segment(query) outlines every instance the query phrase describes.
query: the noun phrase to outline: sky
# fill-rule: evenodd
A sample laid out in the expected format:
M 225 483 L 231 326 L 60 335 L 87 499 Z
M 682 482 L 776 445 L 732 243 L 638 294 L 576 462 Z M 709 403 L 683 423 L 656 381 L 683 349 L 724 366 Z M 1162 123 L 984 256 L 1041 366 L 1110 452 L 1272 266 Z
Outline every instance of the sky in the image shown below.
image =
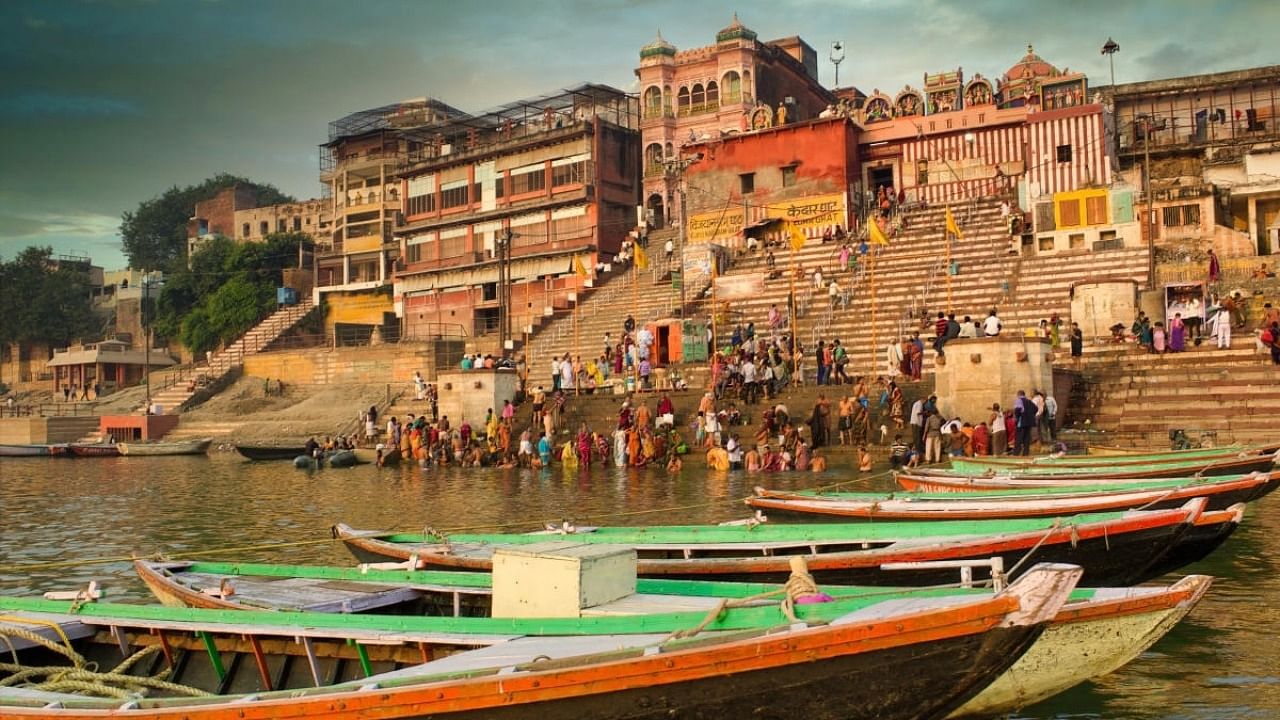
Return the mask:
M 1053 4 L 1037 0 L 785 0 L 725 3 L 673 0 L 5 0 L 0 3 L 0 259 L 11 258 L 28 245 L 50 245 L 59 253 L 86 254 L 107 270 L 125 266 L 118 234 L 120 214 L 176 185 L 183 187 L 224 171 L 271 184 L 300 199 L 319 196 L 318 153 L 329 122 L 355 111 L 428 95 L 471 113 L 584 82 L 599 82 L 638 93 L 634 73 L 640 48 L 660 33 L 680 49 L 707 46 L 735 14 L 764 41 L 797 34 L 818 51 L 821 82 L 831 87 L 835 69 L 827 58 L 832 41 L 845 43 L 839 85 L 893 93 L 908 83 L 920 86 L 925 73 L 956 69 L 997 78 L 1034 45 L 1036 53 L 1059 68 L 1084 71 L 1095 85 L 1110 84 L 1108 61 L 1099 51 L 1109 36 L 1121 46 L 1114 58 L 1116 82 L 1122 83 L 1280 63 L 1274 28 L 1280 27 L 1280 3 L 1273 0 L 1073 0 Z

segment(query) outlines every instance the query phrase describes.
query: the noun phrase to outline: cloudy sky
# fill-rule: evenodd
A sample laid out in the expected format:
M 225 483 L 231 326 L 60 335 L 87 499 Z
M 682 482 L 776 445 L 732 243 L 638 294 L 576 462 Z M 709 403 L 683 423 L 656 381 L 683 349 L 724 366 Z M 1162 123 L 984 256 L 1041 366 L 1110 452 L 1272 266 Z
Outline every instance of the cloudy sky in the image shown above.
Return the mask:
M 1115 79 L 1124 82 L 1280 63 L 1274 28 L 1280 27 L 1280 3 L 1273 0 L 1076 0 L 1051 4 L 1038 0 L 785 0 L 725 3 L 680 0 L 115 0 L 2 0 L 0 15 L 0 257 L 9 258 L 30 244 L 52 245 L 59 252 L 86 252 L 107 269 L 123 266 L 117 230 L 121 213 L 175 185 L 193 184 L 222 170 L 272 184 L 301 199 L 319 194 L 317 145 L 326 139 L 327 122 L 354 111 L 427 95 L 472 112 L 587 80 L 633 90 L 638 50 L 659 31 L 680 49 L 710 44 L 735 13 L 764 40 L 798 34 L 819 51 L 822 82 L 832 84 L 833 68 L 826 58 L 831 41 L 842 40 L 848 53 L 840 68 L 840 84 L 893 91 L 929 72 L 956 69 L 998 77 L 1034 43 L 1037 53 L 1057 66 L 1086 71 L 1095 85 L 1109 82 L 1107 63 L 1098 51 L 1109 35 L 1119 43 Z

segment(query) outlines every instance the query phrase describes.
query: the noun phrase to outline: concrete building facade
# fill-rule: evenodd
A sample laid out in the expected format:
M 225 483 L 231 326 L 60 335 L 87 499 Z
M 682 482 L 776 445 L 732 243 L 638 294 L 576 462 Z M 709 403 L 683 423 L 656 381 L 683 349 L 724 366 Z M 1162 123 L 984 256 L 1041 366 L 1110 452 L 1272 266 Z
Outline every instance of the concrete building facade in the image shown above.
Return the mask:
M 410 136 L 420 144 L 396 179 L 403 199 L 404 225 L 396 230 L 401 258 L 395 277 L 394 302 L 406 337 L 428 339 L 459 330 L 477 346 L 496 353 L 503 334 L 515 335 L 586 284 L 594 267 L 613 258 L 636 223 L 635 209 L 640 197 L 639 106 L 635 97 L 605 85 L 587 85 L 512 103 L 477 116 L 456 120 Z M 509 314 L 505 329 L 500 325 L 504 307 Z
M 817 81 L 817 53 L 798 36 L 769 41 L 759 41 L 756 33 L 743 25 L 735 15 L 731 24 L 716 33 L 716 44 L 681 51 L 661 37 L 640 49 L 640 65 L 635 72 L 640 84 L 645 205 L 650 223 L 661 228 L 680 213 L 672 210 L 675 190 L 663 162 L 675 158 L 683 146 L 775 124 L 780 108 L 785 108 L 786 122 L 813 119 L 834 101 L 834 96 Z

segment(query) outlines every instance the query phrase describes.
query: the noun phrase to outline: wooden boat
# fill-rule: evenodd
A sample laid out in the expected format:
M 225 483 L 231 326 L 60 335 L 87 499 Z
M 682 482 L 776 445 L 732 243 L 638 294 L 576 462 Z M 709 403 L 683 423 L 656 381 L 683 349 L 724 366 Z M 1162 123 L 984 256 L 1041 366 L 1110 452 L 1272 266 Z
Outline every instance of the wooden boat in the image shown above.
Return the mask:
M 966 520 L 1049 517 L 1130 509 L 1146 509 L 1176 507 L 1193 498 L 1206 498 L 1208 510 L 1216 510 L 1257 499 L 1280 486 L 1280 472 L 1256 473 L 1214 481 L 1193 481 L 1170 487 L 1138 488 L 1105 492 L 1023 494 L 917 493 L 895 494 L 855 493 L 829 493 L 820 495 L 755 488 L 755 495 L 746 499 L 746 504 L 771 516 L 795 516 L 842 520 Z
M 134 567 L 155 596 L 167 605 L 209 608 L 352 612 L 389 610 L 457 616 L 489 613 L 493 580 L 490 574 L 195 562 L 164 562 L 137 560 Z M 951 715 L 993 717 L 1010 713 L 1093 677 L 1108 674 L 1130 661 L 1170 630 L 1199 602 L 1213 580 L 1206 576 L 1189 576 L 1168 587 L 1077 589 L 1033 647 L 1001 677 Z M 778 585 L 639 579 L 636 592 L 666 603 L 685 602 L 690 597 L 744 598 L 781 591 Z M 828 586 L 821 589 L 840 598 L 863 592 L 883 593 L 884 589 Z M 922 595 L 939 593 L 968 595 L 989 591 L 957 589 L 919 591 Z
M 133 443 L 116 443 L 121 455 L 132 456 L 192 455 L 205 454 L 212 442 L 212 438 L 206 438 L 181 441 Z
M 365 464 L 373 464 L 381 466 L 391 466 L 398 465 L 402 459 L 399 447 L 385 447 L 380 462 L 379 460 L 376 448 L 371 448 L 363 447 L 354 449 L 354 451 L 359 462 Z
M 238 444 L 234 446 L 238 453 L 251 460 L 291 460 L 300 455 L 307 455 L 306 449 L 301 446 L 278 446 L 244 445 Z
M 1017 472 L 977 476 L 952 475 L 942 471 L 913 469 L 896 474 L 895 480 L 905 491 L 925 493 L 1004 493 L 1021 491 L 1026 492 L 1109 492 L 1139 488 L 1167 488 L 1247 477 L 1250 473 L 1228 475 L 1145 478 L 1103 477 L 1075 474 L 1045 475 L 1022 474 Z M 1268 476 L 1274 473 L 1253 471 Z
M 542 542 L 551 536 L 581 544 L 611 544 L 635 548 L 639 556 L 638 574 L 643 577 L 772 582 L 786 581 L 791 557 L 803 556 L 815 578 L 824 583 L 863 585 L 925 585 L 951 582 L 951 573 L 938 569 L 885 570 L 881 565 L 906 562 L 981 559 L 999 556 L 1009 569 L 1025 567 L 1027 560 L 1073 563 L 1083 567 L 1085 586 L 1133 585 L 1157 577 L 1151 570 L 1178 546 L 1208 504 L 1201 497 L 1174 509 L 1083 515 L 1068 518 L 989 521 L 955 521 L 830 524 L 576 528 L 565 534 L 547 530 L 526 534 L 395 534 L 357 530 L 340 523 L 332 531 L 361 562 L 412 560 L 420 568 L 490 572 L 494 548 Z
M 1203 559 L 1233 534 L 1243 520 L 1246 507 L 1243 503 L 1225 509 L 1205 512 L 1195 519 L 1187 532 L 1173 548 L 1156 562 L 1148 571 L 1152 577 L 1158 577 L 1178 570 Z
M 1197 461 L 1208 463 L 1212 461 L 1251 457 L 1275 456 L 1279 445 L 1260 445 L 1251 447 L 1232 446 L 1153 453 L 1136 453 L 1125 455 L 1099 457 L 1093 456 L 1050 455 L 1044 456 L 976 456 L 953 459 L 957 465 L 1003 468 L 1042 467 L 1105 467 L 1110 468 L 1137 465 L 1156 465 Z
M 988 474 L 1007 474 L 1025 476 L 1081 476 L 1120 479 L 1133 479 L 1190 476 L 1210 476 L 1229 475 L 1257 471 L 1269 471 L 1275 465 L 1275 457 L 1271 455 L 1248 455 L 1243 457 L 1213 458 L 1202 460 L 1184 460 L 1153 463 L 1119 465 L 1109 464 L 1085 466 L 1045 465 L 997 466 L 974 462 L 972 458 L 952 458 L 948 466 L 939 470 L 912 470 L 919 474 L 939 474 L 973 476 Z
M 1209 576 L 1193 575 L 1182 578 L 1172 586 L 1100 590 L 1090 600 L 1070 603 L 1059 612 L 1036 644 L 990 686 L 949 716 L 953 718 L 980 718 L 1001 717 L 1054 695 L 1087 680 L 1109 674 L 1133 660 L 1166 634 L 1200 602 L 1212 582 Z
M 355 452 L 349 449 L 347 450 L 339 450 L 326 454 L 325 461 L 329 467 L 338 468 L 343 468 L 352 467 L 360 463 Z
M 0 457 L 45 457 L 53 455 L 52 448 L 54 446 L 43 444 L 0 444 Z
M 167 681 L 213 695 L 180 698 L 172 685 L 157 687 L 149 697 L 84 698 L 64 691 L 6 686 L 9 668 L 0 669 L 0 716 L 53 719 L 123 715 L 165 720 L 301 718 L 588 718 L 608 720 L 689 717 L 783 716 L 893 719 L 942 718 L 988 685 L 1029 648 L 1064 604 L 1080 572 L 1078 568 L 1041 564 L 999 594 L 965 597 L 839 599 L 815 604 L 794 604 L 794 621 L 778 601 L 733 607 L 718 602 L 700 611 L 548 619 L 400 617 L 187 609 L 91 603 L 62 602 L 0 597 L 0 628 L 29 631 L 5 649 L 18 667 L 53 665 L 52 651 L 66 644 L 85 670 L 115 668 L 129 658 L 115 675 L 149 675 L 167 669 Z M 27 639 L 40 634 L 47 645 Z
M 121 454 L 115 443 L 70 443 L 67 450 L 73 455 L 77 457 L 115 457 Z

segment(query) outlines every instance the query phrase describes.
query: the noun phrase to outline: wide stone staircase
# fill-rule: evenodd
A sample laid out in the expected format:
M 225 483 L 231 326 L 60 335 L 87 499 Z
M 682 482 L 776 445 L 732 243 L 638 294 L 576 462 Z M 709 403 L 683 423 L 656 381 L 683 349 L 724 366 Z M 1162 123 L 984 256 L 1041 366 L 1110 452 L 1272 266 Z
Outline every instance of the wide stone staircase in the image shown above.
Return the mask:
M 1102 432 L 1106 443 L 1137 447 L 1168 446 L 1170 430 L 1183 429 L 1193 442 L 1208 440 L 1217 443 L 1264 443 L 1280 441 L 1280 368 L 1272 364 L 1269 355 L 1256 351 L 1254 335 L 1237 332 L 1231 349 L 1217 349 L 1210 341 L 1178 353 L 1152 354 L 1131 343 L 1087 346 L 1078 368 L 1086 389 L 1067 418 L 1068 424 L 1083 428 L 1085 419 L 1091 429 Z
M 615 343 L 622 336 L 624 320 L 630 313 L 638 325 L 660 319 L 680 316 L 681 292 L 672 285 L 672 273 L 677 263 L 667 264 L 660 249 L 674 231 L 664 230 L 651 233 L 649 240 L 649 268 L 637 271 L 629 267 L 616 269 L 608 275 L 597 279 L 594 287 L 579 293 L 576 322 L 573 304 L 555 308 L 535 331 L 526 349 L 532 376 L 548 375 L 550 358 L 581 354 L 585 358 L 597 357 L 603 353 L 603 339 L 606 332 L 611 333 Z M 694 317 L 706 291 L 709 277 L 687 277 L 684 292 L 686 316 Z
M 314 302 L 308 299 L 298 304 L 285 306 L 272 313 L 228 346 L 212 354 L 205 363 L 197 363 L 193 373 L 175 374 L 172 370 L 153 374 L 153 379 L 158 376 L 164 378 L 160 389 L 152 392 L 152 404 L 161 406 L 163 412 L 171 414 L 181 412 L 202 385 L 193 380 L 201 375 L 205 384 L 218 382 L 233 370 L 242 366 L 246 357 L 264 350 L 315 308 Z M 171 378 L 181 378 L 171 382 Z

